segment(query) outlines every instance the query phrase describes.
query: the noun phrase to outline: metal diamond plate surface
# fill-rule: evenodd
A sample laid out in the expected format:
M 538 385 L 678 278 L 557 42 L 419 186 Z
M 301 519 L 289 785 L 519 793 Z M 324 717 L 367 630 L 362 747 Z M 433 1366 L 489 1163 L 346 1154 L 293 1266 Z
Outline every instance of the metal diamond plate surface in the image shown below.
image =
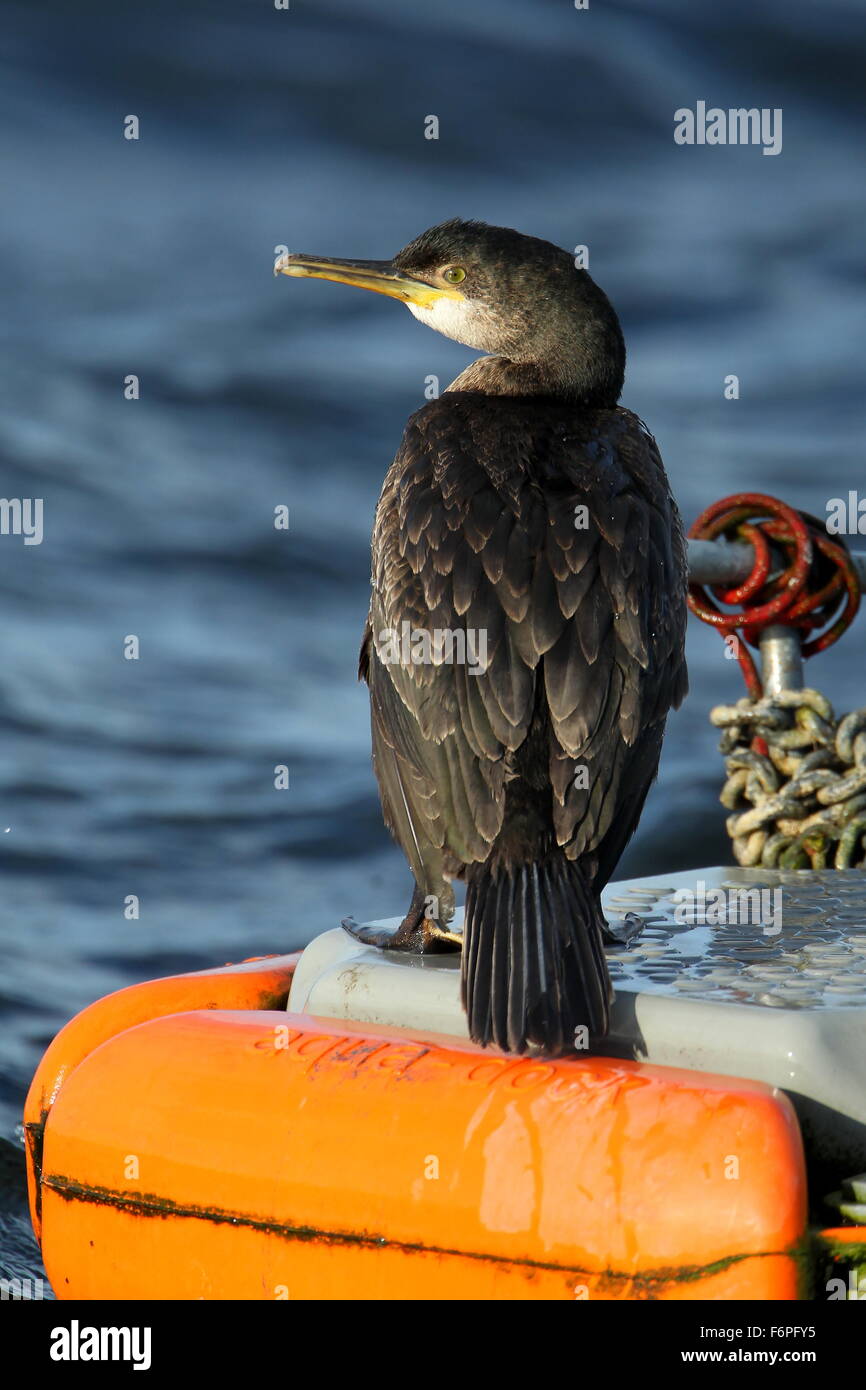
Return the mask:
M 645 926 L 626 946 L 608 947 L 607 958 L 616 990 L 688 996 L 700 1000 L 799 1010 L 866 1008 L 866 874 L 861 870 L 833 871 L 776 871 L 733 868 L 680 873 L 667 880 L 652 878 L 611 885 L 602 898 L 612 928 L 621 929 L 628 912 L 642 919 Z

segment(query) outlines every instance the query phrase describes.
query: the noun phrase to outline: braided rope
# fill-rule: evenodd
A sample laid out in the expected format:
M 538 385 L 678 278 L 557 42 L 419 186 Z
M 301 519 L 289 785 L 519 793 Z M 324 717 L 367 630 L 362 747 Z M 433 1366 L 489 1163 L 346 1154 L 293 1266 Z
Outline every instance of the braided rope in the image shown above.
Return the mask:
M 866 706 L 837 720 L 830 702 L 816 689 L 801 689 L 753 700 L 745 697 L 732 706 L 719 705 L 710 712 L 711 723 L 724 731 L 719 747 L 724 756 L 727 776 L 720 799 L 731 813 L 726 822 L 737 862 L 744 866 L 779 867 L 785 869 L 866 867 Z

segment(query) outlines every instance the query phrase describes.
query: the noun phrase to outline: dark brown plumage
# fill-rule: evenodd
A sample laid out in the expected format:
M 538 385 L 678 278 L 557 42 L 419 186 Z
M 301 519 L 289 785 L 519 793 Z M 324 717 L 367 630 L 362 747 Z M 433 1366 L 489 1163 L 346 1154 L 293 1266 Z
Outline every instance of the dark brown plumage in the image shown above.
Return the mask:
M 474 362 L 445 393 L 412 416 L 382 489 L 373 535 L 372 599 L 359 668 L 370 689 L 374 764 L 386 821 L 408 858 L 417 885 L 412 904 L 394 944 L 424 950 L 452 943 L 453 877 L 467 879 L 462 979 L 471 1036 L 512 1051 L 566 1052 L 581 1024 L 596 1036 L 606 1032 L 611 991 L 602 948 L 605 925 L 598 899 L 635 827 L 657 767 L 667 711 L 685 696 L 686 558 L 682 531 L 656 444 L 638 417 L 617 405 L 625 361 L 619 324 L 604 294 L 560 249 L 503 229 L 454 222 L 425 234 L 386 266 L 390 284 L 417 284 L 419 298 L 451 282 L 445 270 L 463 269 L 462 298 L 443 291 L 445 332 L 501 354 Z M 397 637 L 437 631 L 477 635 L 466 661 L 408 659 Z M 288 273 L 328 263 L 296 256 Z

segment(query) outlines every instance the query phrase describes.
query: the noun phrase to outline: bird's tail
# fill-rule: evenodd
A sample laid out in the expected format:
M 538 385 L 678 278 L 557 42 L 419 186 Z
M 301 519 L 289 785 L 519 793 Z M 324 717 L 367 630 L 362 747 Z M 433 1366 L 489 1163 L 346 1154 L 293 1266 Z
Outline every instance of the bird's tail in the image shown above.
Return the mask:
M 468 867 L 462 964 L 462 997 L 472 1039 L 483 1046 L 492 1043 L 515 1054 L 537 1049 L 551 1055 L 562 1055 L 586 1045 L 586 1034 L 575 1035 L 583 1025 L 589 1035 L 603 1036 L 607 1029 L 612 989 L 602 946 L 603 917 L 597 896 L 588 885 L 579 865 L 558 852 L 536 863 L 493 869 L 490 861 Z

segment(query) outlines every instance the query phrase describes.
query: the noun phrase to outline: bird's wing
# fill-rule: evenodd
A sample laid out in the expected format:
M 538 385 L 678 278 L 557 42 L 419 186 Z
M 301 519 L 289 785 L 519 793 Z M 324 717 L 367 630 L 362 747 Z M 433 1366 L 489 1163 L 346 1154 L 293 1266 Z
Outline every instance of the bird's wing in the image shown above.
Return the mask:
M 607 881 L 636 825 L 658 765 L 666 714 L 681 703 L 688 689 L 684 650 L 686 619 L 687 563 L 685 537 L 655 442 L 638 417 L 620 408 L 615 427 L 607 428 L 600 473 L 593 482 L 585 466 L 579 470 L 584 500 L 588 500 L 590 524 L 569 547 L 566 515 L 553 509 L 548 557 L 564 617 L 577 605 L 544 660 L 545 683 L 552 716 L 551 771 L 557 839 L 571 857 L 583 859 L 599 887 Z
M 478 398 L 445 397 L 412 418 L 380 497 L 374 543 L 370 622 L 362 650 L 361 673 L 370 686 L 375 766 L 388 822 L 415 868 L 438 866 L 445 851 L 461 863 L 483 861 L 502 826 L 506 787 L 515 778 L 552 786 L 552 822 L 556 838 L 570 856 L 594 855 L 609 832 L 618 806 L 634 824 L 654 772 L 664 715 L 683 695 L 684 545 L 655 444 L 634 416 L 622 410 L 599 412 L 569 435 L 563 424 L 569 412 L 515 410 L 516 403 L 497 401 L 478 424 Z M 469 656 L 464 662 L 437 660 L 417 633 L 461 633 Z M 638 783 L 622 797 L 622 781 L 631 769 Z

